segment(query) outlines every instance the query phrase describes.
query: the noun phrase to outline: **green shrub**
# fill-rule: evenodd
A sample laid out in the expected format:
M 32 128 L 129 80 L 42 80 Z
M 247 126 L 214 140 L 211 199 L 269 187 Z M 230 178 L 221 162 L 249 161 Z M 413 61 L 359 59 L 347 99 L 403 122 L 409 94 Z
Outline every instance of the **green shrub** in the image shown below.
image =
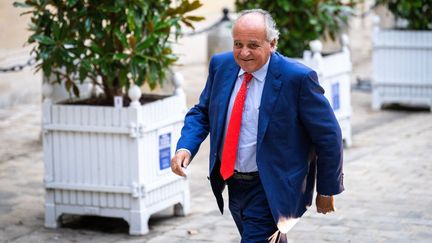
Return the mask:
M 349 16 L 353 14 L 353 9 L 354 1 L 350 1 L 346 4 L 342 3 L 348 1 L 330 0 L 276 0 L 272 1 L 264 0 L 236 0 L 235 4 L 237 11 L 247 9 L 260 8 L 269 11 L 275 21 L 280 32 L 280 36 L 278 46 L 278 50 L 288 56 L 297 57 L 301 57 L 304 50 L 308 49 L 309 42 L 317 39 L 324 38 L 328 35 L 332 40 L 336 39 L 342 29 L 347 26 Z
M 432 0 L 377 0 L 375 4 L 386 6 L 395 17 L 398 18 L 407 20 L 408 24 L 407 28 L 415 30 L 432 30 Z
M 87 78 L 91 80 L 93 84 L 101 86 L 107 99 L 115 95 L 123 94 L 130 84 L 134 83 L 140 86 L 147 82 L 151 89 L 162 83 L 166 72 L 171 65 L 177 60 L 177 56 L 172 52 L 171 43 L 176 40 L 180 33 L 182 23 L 190 27 L 194 21 L 200 21 L 203 17 L 191 16 L 186 16 L 189 12 L 198 8 L 202 5 L 198 0 L 191 1 L 185 0 L 178 1 L 166 0 L 135 0 L 113 1 L 85 0 L 27 0 L 23 2 L 15 2 L 14 6 L 30 8 L 25 14 L 31 14 L 31 21 L 29 28 L 32 33 L 27 42 L 35 44 L 34 50 L 37 60 L 43 61 L 37 65 L 37 69 L 42 69 L 45 76 L 56 75 L 56 82 L 64 84 L 68 91 L 79 97 L 78 84 Z

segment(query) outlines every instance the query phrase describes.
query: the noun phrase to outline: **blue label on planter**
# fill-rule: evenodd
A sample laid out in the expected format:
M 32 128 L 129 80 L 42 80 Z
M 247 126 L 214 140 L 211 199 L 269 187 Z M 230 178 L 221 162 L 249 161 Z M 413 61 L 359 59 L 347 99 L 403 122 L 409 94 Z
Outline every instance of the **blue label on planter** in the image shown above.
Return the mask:
M 171 151 L 171 133 L 165 133 L 167 134 L 163 134 L 159 135 L 159 156 L 160 170 L 162 170 L 166 169 L 170 167 Z
M 340 99 L 339 86 L 339 82 L 335 82 L 337 83 L 333 83 L 331 87 L 332 93 L 332 102 L 333 110 L 339 110 L 340 108 Z

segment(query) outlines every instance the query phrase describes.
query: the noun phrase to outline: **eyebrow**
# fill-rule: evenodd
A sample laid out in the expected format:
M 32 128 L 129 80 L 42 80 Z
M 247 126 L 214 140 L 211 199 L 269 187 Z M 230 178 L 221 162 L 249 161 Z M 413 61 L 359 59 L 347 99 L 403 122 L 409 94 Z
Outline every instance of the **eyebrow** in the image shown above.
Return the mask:
M 246 44 L 260 44 L 262 43 L 257 40 L 250 40 L 249 42 L 248 40 Z M 238 40 L 234 40 L 234 43 L 238 43 L 243 41 Z

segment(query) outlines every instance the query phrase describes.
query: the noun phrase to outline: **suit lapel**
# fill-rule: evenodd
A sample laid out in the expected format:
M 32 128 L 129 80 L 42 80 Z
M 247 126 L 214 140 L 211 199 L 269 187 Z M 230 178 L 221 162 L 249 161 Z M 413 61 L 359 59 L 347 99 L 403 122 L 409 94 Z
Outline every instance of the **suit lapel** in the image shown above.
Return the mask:
M 258 122 L 257 145 L 257 153 L 261 146 L 263 137 L 265 133 L 275 104 L 278 98 L 282 84 L 281 80 L 278 78 L 280 77 L 279 62 L 280 57 L 276 54 L 272 53 L 264 86 L 260 106 Z
M 218 92 L 217 99 L 215 103 L 217 105 L 216 112 L 217 117 L 216 128 L 215 130 L 217 135 L 216 144 L 217 142 L 217 151 L 220 151 L 221 140 L 223 136 L 223 132 L 218 131 L 224 131 L 227 111 L 229 104 L 230 97 L 235 84 L 240 67 L 234 62 L 233 62 L 221 76 L 221 78 L 217 78 L 218 86 L 217 88 Z

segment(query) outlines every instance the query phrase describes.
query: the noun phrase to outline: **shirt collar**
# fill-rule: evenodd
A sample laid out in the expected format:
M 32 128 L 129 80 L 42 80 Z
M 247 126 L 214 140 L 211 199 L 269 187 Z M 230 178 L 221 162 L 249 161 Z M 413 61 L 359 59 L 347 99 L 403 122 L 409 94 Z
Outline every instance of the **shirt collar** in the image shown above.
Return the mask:
M 270 56 L 267 61 L 261 68 L 256 71 L 252 73 L 253 76 L 257 81 L 262 82 L 264 81 L 267 73 L 270 59 Z M 241 68 L 238 74 L 238 78 L 246 72 L 242 69 Z

